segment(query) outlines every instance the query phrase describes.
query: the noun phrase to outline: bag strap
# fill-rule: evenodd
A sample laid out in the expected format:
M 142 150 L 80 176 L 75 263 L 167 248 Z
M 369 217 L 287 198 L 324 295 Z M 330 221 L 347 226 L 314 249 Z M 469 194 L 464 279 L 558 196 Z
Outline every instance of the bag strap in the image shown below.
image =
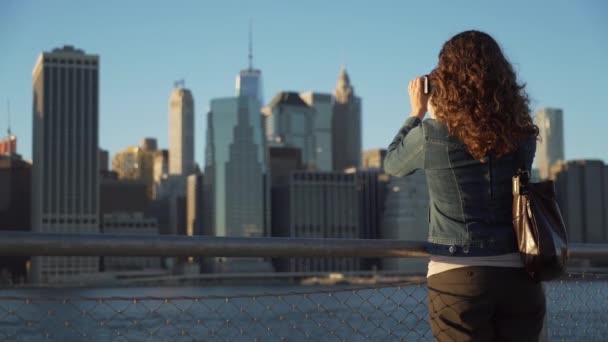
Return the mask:
M 530 172 L 526 166 L 524 154 L 525 150 L 522 146 L 524 144 L 519 144 L 518 148 L 515 154 L 515 162 L 517 166 L 517 169 L 513 178 L 513 195 L 524 195 L 528 193 L 528 186 L 531 177 Z
M 530 172 L 527 167 L 525 161 L 525 155 L 524 157 L 525 148 L 523 148 L 524 144 L 519 144 L 517 151 L 515 155 L 515 162 L 519 171 L 526 171 Z

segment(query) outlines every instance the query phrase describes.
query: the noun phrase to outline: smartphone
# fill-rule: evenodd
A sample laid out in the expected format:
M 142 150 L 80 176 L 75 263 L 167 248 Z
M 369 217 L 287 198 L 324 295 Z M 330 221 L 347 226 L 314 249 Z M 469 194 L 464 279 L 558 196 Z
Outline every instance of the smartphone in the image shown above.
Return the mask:
M 424 75 L 426 76 L 423 76 L 424 81 L 423 92 L 425 94 L 429 94 L 430 92 L 430 83 L 428 75 Z

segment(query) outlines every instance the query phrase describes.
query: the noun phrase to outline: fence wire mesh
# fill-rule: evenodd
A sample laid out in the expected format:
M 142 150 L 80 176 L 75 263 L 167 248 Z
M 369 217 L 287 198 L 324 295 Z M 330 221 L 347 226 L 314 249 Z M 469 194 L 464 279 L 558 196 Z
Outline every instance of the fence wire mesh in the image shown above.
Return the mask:
M 0 295 L 0 339 L 25 341 L 42 340 L 77 341 L 81 340 L 110 341 L 280 341 L 320 340 L 327 341 L 400 340 L 413 341 L 433 339 L 428 322 L 426 284 L 422 281 L 418 283 L 404 283 L 366 287 L 260 294 L 253 295 L 209 296 L 118 297 L 56 296 L 42 295 L 35 290 L 27 290 L 28 295 Z M 608 289 L 606 276 L 572 274 L 562 280 L 546 283 L 548 336 L 550 340 L 568 340 L 577 339 L 602 340 L 608 331 Z

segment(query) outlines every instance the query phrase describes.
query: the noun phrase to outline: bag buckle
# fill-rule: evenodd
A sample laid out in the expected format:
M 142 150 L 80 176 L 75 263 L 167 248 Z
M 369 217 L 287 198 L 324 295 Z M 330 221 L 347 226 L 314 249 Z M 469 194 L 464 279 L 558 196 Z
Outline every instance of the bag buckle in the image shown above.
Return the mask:
M 520 169 L 514 177 L 513 175 L 512 183 L 513 187 L 512 191 L 514 196 L 521 195 L 526 195 L 528 192 L 528 186 L 530 179 L 530 175 L 529 171 Z

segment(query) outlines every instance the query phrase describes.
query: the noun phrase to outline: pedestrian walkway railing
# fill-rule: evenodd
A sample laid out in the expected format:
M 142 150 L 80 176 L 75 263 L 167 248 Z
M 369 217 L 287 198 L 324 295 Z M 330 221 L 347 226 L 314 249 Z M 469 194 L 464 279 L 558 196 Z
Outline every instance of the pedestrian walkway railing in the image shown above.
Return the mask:
M 255 340 L 260 341 L 325 340 L 348 341 L 371 340 L 433 340 L 427 317 L 426 284 L 423 278 L 360 286 L 344 285 L 316 287 L 270 285 L 266 286 L 177 287 L 156 289 L 8 288 L 0 289 L 0 340 L 85 340 L 230 341 Z M 425 257 L 424 243 L 403 241 L 320 239 L 235 238 L 173 237 L 38 234 L 34 233 L 1 233 L 0 238 L 0 255 L 27 255 L 76 256 L 80 255 L 274 257 L 306 256 L 403 257 Z M 599 267 L 592 273 L 571 272 L 561 279 L 544 284 L 547 298 L 547 332 L 549 340 L 567 340 L 578 339 L 603 340 L 608 332 L 608 275 Z M 571 244 L 570 258 L 591 260 L 592 264 L 601 266 L 608 258 L 608 245 Z

